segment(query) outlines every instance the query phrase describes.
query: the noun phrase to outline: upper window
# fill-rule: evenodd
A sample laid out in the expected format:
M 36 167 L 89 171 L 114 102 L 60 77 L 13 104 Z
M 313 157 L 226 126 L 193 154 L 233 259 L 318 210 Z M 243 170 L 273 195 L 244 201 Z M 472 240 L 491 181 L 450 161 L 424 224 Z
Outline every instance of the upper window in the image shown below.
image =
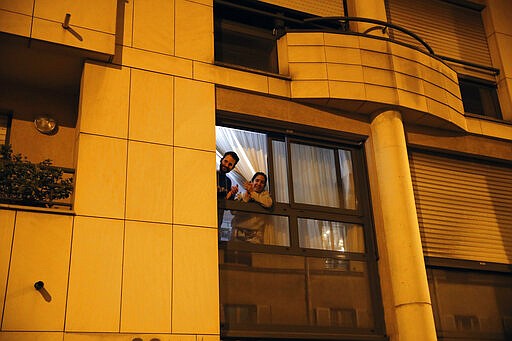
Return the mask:
M 459 76 L 460 88 L 465 112 L 497 118 L 501 119 L 497 93 L 496 75 L 499 71 L 493 67 L 489 48 L 482 18 L 483 6 L 470 1 L 422 0 L 411 1 L 405 0 L 386 0 L 389 22 L 412 31 L 425 41 L 433 50 L 437 57 L 441 58 L 457 72 Z M 390 30 L 390 36 L 396 40 L 417 48 L 423 48 L 419 43 L 408 36 L 396 30 Z
M 333 336 L 340 340 L 349 340 L 357 335 L 358 340 L 384 340 L 384 325 L 379 293 L 373 237 L 360 145 L 328 140 L 310 139 L 282 133 L 273 133 L 221 126 L 216 126 L 218 163 L 227 151 L 235 151 L 240 159 L 233 170 L 226 174 L 239 189 L 237 200 L 219 200 L 220 223 L 219 232 L 221 331 L 223 337 L 252 337 L 323 338 Z M 266 173 L 268 180 L 258 196 L 246 202 L 244 196 L 247 184 L 257 172 Z M 260 200 L 261 195 L 268 195 L 273 203 L 270 207 Z
M 11 115 L 9 114 L 0 113 L 0 145 L 7 145 L 9 144 L 9 140 L 11 120 Z
M 214 4 L 214 11 L 215 61 L 228 64 L 271 73 L 278 73 L 277 40 L 289 29 L 318 29 L 322 30 L 333 29 L 339 29 L 339 25 L 329 27 L 325 25 L 305 24 L 303 19 L 314 17 L 318 15 L 327 16 L 338 16 L 343 14 L 342 2 L 337 0 L 325 0 L 294 2 L 284 1 L 216 0 Z M 276 6 L 277 5 L 294 6 L 288 8 Z
M 500 107 L 496 90 L 496 85 L 485 82 L 459 78 L 459 82 L 464 109 L 466 113 L 481 115 L 495 118 L 502 119 Z

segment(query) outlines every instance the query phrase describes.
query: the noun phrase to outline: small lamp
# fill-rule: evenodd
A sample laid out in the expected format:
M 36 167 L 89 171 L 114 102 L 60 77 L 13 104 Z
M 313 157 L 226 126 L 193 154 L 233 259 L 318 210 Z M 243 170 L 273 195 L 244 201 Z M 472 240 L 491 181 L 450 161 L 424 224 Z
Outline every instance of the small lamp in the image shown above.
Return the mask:
M 57 122 L 52 118 L 48 116 L 38 116 L 34 121 L 35 126 L 38 131 L 44 134 L 48 135 L 52 135 L 56 133 L 57 129 Z

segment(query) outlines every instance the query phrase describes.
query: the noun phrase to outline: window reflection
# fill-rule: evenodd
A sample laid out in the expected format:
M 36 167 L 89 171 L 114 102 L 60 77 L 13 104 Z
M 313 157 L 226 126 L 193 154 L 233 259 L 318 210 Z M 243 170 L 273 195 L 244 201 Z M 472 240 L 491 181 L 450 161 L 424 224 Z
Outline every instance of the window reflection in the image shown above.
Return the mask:
M 446 269 L 432 269 L 428 270 L 429 287 L 432 299 L 433 310 L 436 316 L 436 329 L 440 335 L 452 335 L 458 339 L 485 340 L 512 340 L 512 289 L 512 277 L 507 273 L 487 273 L 468 270 Z
M 258 244 L 286 246 L 290 246 L 288 217 L 282 216 L 240 211 L 225 211 L 222 225 L 219 232 L 221 241 L 234 241 Z
M 306 328 L 312 332 L 321 332 L 333 328 L 365 329 L 374 327 L 374 316 L 369 293 L 368 272 L 365 262 L 344 259 L 344 267 L 333 267 L 330 258 L 294 256 L 248 252 L 220 250 L 220 272 L 221 282 L 231 284 L 223 287 L 220 294 L 221 308 L 221 323 L 228 324 L 231 329 L 257 330 L 271 330 L 285 326 Z M 351 293 L 349 294 L 333 294 L 334 293 Z
M 365 252 L 364 243 L 363 227 L 357 224 L 343 223 L 341 222 L 298 218 L 299 240 L 300 247 L 335 251 L 358 252 Z

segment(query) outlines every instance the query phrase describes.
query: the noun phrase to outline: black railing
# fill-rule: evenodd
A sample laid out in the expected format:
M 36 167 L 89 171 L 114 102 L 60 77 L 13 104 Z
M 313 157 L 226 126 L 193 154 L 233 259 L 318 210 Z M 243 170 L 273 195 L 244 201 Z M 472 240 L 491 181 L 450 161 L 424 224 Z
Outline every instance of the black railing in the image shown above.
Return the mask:
M 422 44 L 426 48 L 430 54 L 435 55 L 433 49 L 422 39 L 417 35 L 411 31 L 402 27 L 380 20 L 367 18 L 355 17 L 335 16 L 337 17 L 318 17 L 314 18 L 304 19 L 304 22 L 308 23 L 317 22 L 331 22 L 338 21 L 342 26 L 340 27 L 346 28 L 348 27 L 347 23 L 352 21 L 370 23 L 380 25 L 382 29 L 384 33 L 387 28 L 395 29 L 404 33 L 412 37 Z M 364 33 L 367 33 L 371 30 L 368 30 Z
M 491 72 L 495 75 L 499 75 L 500 71 L 499 69 L 488 66 L 482 65 L 453 58 L 436 54 L 430 45 L 427 43 L 419 36 L 413 32 L 400 26 L 387 22 L 375 19 L 357 17 L 338 16 L 334 17 L 319 17 L 304 19 L 304 23 L 332 23 L 337 22 L 340 24 L 340 28 L 344 30 L 349 30 L 348 22 L 361 22 L 375 24 L 379 26 L 368 29 L 361 34 L 366 35 L 373 30 L 380 29 L 384 33 L 389 28 L 399 31 L 413 38 L 426 48 L 426 50 L 432 55 L 442 60 L 475 68 Z

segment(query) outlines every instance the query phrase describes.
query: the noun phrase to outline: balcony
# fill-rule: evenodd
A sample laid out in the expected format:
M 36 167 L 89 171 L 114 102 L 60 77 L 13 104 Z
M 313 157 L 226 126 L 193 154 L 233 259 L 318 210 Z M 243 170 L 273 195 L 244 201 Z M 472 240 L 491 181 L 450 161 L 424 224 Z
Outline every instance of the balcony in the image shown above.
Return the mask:
M 309 104 L 326 106 L 338 110 L 368 115 L 381 110 L 397 108 L 403 113 L 404 119 L 407 123 L 422 125 L 451 130 L 467 130 L 457 73 L 435 56 L 386 39 L 380 39 L 374 36 L 320 32 L 288 32 L 278 40 L 278 49 L 280 72 L 291 76 L 291 97 L 295 100 Z

